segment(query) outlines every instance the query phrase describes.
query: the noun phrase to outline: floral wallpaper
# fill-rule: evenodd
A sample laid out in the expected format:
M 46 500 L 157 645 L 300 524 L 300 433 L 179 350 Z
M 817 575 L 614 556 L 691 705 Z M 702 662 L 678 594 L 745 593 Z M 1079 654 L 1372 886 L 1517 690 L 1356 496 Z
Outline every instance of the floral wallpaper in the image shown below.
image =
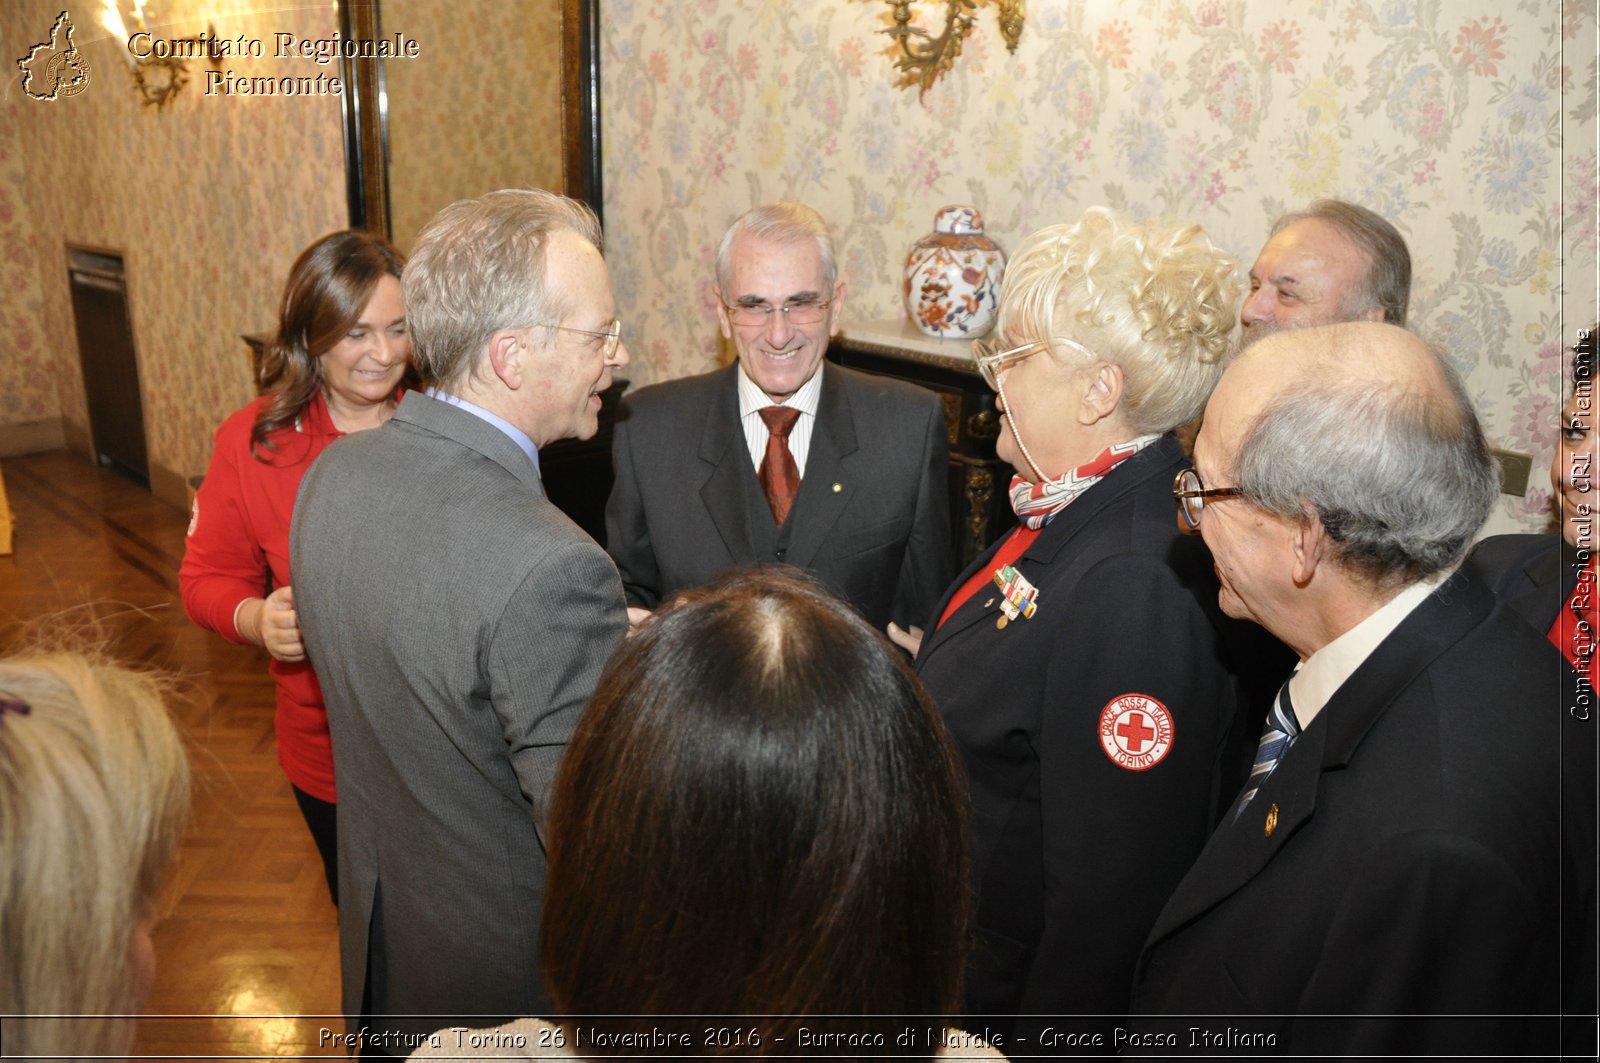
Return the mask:
M 1535 457 L 1529 496 L 1505 499 L 1493 531 L 1541 525 L 1565 343 L 1597 314 L 1596 15 L 1590 0 L 1308 0 L 1289 6 L 1222 0 L 1034 0 L 1017 53 L 1004 50 L 992 6 L 983 8 L 954 71 L 923 96 L 894 88 L 882 0 L 600 0 L 607 245 L 640 384 L 704 370 L 719 357 L 711 278 L 714 246 L 727 222 L 749 205 L 787 197 L 810 202 L 832 220 L 850 293 L 846 321 L 899 316 L 902 258 L 946 203 L 972 203 L 984 212 L 988 234 L 1009 249 L 1031 230 L 1102 203 L 1131 214 L 1192 218 L 1248 264 L 1276 215 L 1322 195 L 1345 196 L 1385 213 L 1409 239 L 1416 265 L 1411 324 L 1463 368 L 1493 440 Z M 301 246 L 346 222 L 338 98 L 205 97 L 198 77 L 165 112 L 141 108 L 88 0 L 71 9 L 92 81 L 81 95 L 48 103 L 26 99 L 10 74 L 0 98 L 0 427 L 58 418 L 87 427 L 62 246 L 70 241 L 125 253 L 152 464 L 184 477 L 204 470 L 215 424 L 253 392 L 238 333 L 269 328 L 283 275 Z M 501 104 L 499 123 L 465 118 L 449 92 L 394 87 L 423 124 L 395 132 L 421 145 L 465 137 L 415 180 L 441 199 L 506 183 L 557 183 L 559 118 L 528 118 L 516 107 L 557 75 L 554 23 L 493 5 L 390 0 L 386 29 L 415 18 L 412 32 L 514 41 L 517 58 L 457 75 Z M 334 0 L 280 6 L 259 0 L 168 0 L 151 6 L 177 36 L 213 25 L 220 36 L 332 35 Z M 64 0 L 17 0 L 0 6 L 0 45 L 14 58 L 47 33 Z M 324 69 L 271 57 L 230 61 L 237 74 L 275 76 Z M 530 167 L 519 175 L 488 159 L 490 145 L 512 145 Z M 942 17 L 942 5 L 923 2 L 919 19 Z
M 88 426 L 68 284 L 66 242 L 119 251 L 124 256 L 152 473 L 170 482 L 205 471 L 216 424 L 255 394 L 240 333 L 271 329 L 284 276 L 302 246 L 347 222 L 339 97 L 205 95 L 206 61 L 191 61 L 189 85 L 161 112 L 140 106 L 122 57 L 97 22 L 98 1 L 70 3 L 75 43 L 89 64 L 90 82 L 79 95 L 45 102 L 25 97 L 11 61 L 47 35 L 65 0 L 19 0 L 0 6 L 0 53 L 9 65 L 0 96 L 0 316 L 0 426 L 60 416 L 86 433 Z M 266 56 L 224 59 L 221 68 L 244 77 L 337 73 L 337 67 L 272 56 L 275 32 L 327 39 L 337 26 L 332 0 L 281 6 L 256 0 L 163 0 L 148 5 L 158 36 L 188 36 L 212 26 L 219 36 L 263 39 Z
M 898 283 L 905 253 L 946 203 L 973 203 L 984 213 L 988 234 L 1009 250 L 1031 231 L 1101 203 L 1132 215 L 1193 219 L 1249 266 L 1277 215 L 1323 195 L 1352 199 L 1385 214 L 1405 234 L 1415 260 L 1411 327 L 1444 350 L 1466 375 L 1492 441 L 1535 457 L 1527 498 L 1504 497 L 1491 532 L 1543 526 L 1565 344 L 1596 317 L 1596 15 L 1592 0 L 1309 0 L 1291 5 L 1217 0 L 1034 0 L 1016 54 L 1006 53 L 992 6 L 983 8 L 953 72 L 923 96 L 891 87 L 896 74 L 885 52 L 888 4 L 874 0 L 601 0 L 605 206 L 608 252 L 639 384 L 699 372 L 717 361 L 712 266 L 716 241 L 735 215 L 760 202 L 798 198 L 831 219 L 849 292 L 846 322 L 903 316 Z M 943 4 L 917 4 L 924 26 L 943 14 Z
M 506 187 L 537 187 L 560 191 L 563 184 L 561 120 L 561 0 L 499 0 L 467 7 L 433 0 L 381 0 L 384 34 L 402 31 L 419 42 L 421 53 L 415 60 L 388 62 L 386 86 L 389 101 L 391 229 L 395 242 L 406 252 L 436 211 L 455 200 Z
M 32 250 L 36 242 L 34 218 L 26 200 L 29 167 L 20 127 L 20 110 L 8 100 L 0 110 L 0 291 L 5 295 L 0 301 L 0 425 L 12 425 L 60 417 L 61 408 L 47 358 L 41 353 L 43 293 Z M 13 39 L 10 27 L 16 13 L 0 14 L 0 36 L 8 47 Z

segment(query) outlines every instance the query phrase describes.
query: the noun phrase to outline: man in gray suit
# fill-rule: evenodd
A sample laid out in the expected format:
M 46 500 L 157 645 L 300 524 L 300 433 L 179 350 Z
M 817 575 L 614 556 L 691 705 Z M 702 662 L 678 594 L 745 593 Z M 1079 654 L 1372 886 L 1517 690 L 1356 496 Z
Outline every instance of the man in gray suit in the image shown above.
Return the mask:
M 362 1016 L 367 1054 L 406 1054 L 428 1033 L 467 1015 L 474 1026 L 551 1010 L 540 983 L 537 947 L 546 868 L 541 828 L 546 796 L 566 740 L 627 622 L 618 574 L 603 551 L 544 497 L 537 451 L 554 439 L 591 437 L 613 369 L 626 363 L 596 219 L 582 204 L 546 192 L 506 190 L 447 206 L 424 230 L 402 280 L 418 368 L 436 387 L 407 394 L 388 424 L 335 443 L 307 474 L 296 504 L 291 546 L 299 620 L 328 705 L 338 783 L 341 951 L 345 1013 Z
M 719 322 L 739 354 L 735 366 L 642 389 L 621 404 L 612 447 L 616 479 L 606 510 L 607 547 L 618 566 L 635 623 L 674 590 L 703 584 L 730 567 L 761 563 L 788 563 L 807 569 L 880 629 L 891 621 L 903 628 L 924 623 L 952 576 L 948 499 L 948 446 L 941 401 L 921 388 L 823 363 L 829 339 L 838 332 L 846 285 L 836 277 L 833 242 L 823 218 L 799 204 L 774 204 L 749 211 L 723 236 L 717 263 Z

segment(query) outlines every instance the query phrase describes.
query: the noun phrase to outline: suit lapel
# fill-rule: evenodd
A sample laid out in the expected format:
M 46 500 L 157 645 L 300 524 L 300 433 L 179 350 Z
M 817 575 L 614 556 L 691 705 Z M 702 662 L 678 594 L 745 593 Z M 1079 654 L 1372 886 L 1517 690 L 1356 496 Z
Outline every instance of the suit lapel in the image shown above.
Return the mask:
M 1555 617 L 1571 594 L 1576 582 L 1578 567 L 1572 563 L 1572 550 L 1557 536 L 1553 548 L 1540 551 L 1524 564 L 1522 571 L 1527 581 L 1527 586 L 1505 597 L 1507 605 L 1542 633 L 1550 627 Z
M 919 663 L 957 631 L 964 629 L 985 616 L 989 610 L 982 603 L 993 597 L 980 588 L 946 623 L 938 624 L 953 597 L 972 577 L 977 571 L 993 569 L 993 557 L 1009 536 L 1014 533 L 1014 529 L 1002 535 L 979 555 L 977 559 L 959 574 L 941 597 L 932 614 L 937 626 L 931 631 L 926 632 L 916 658 Z
M 1267 779 L 1241 817 L 1234 818 L 1231 808 L 1159 917 L 1148 939 L 1152 944 L 1226 899 L 1259 873 L 1315 811 L 1321 774 L 1346 767 L 1366 734 L 1399 696 L 1442 654 L 1486 618 L 1494 606 L 1493 594 L 1477 579 L 1461 571 L 1444 582 L 1409 615 L 1345 681 Z M 1270 835 L 1265 828 L 1273 807 L 1277 812 Z
M 1166 436 L 1112 470 L 1106 477 L 1072 502 L 1053 519 L 1014 564 L 1023 576 L 1039 585 L 1046 569 L 1074 538 L 1087 528 L 1104 509 L 1154 476 L 1171 479 L 1180 457 L 1176 440 Z M 980 621 L 992 620 L 999 593 L 989 593 L 980 588 L 950 619 L 924 640 L 923 652 L 929 652 L 943 642 Z M 956 589 L 962 587 L 979 568 L 993 568 L 993 559 L 1005 537 L 1001 538 L 959 577 L 938 605 L 935 615 L 941 617 Z M 1060 605 L 1041 596 L 1038 603 L 1041 610 Z
M 1163 910 L 1148 937 L 1153 943 L 1228 897 L 1256 876 L 1314 813 L 1328 732 L 1326 708 L 1293 744 L 1242 814 L 1236 817 L 1232 806 Z
M 842 375 L 836 368 L 830 367 L 824 371 L 805 473 L 789 517 L 787 561 L 804 568 L 810 565 L 859 486 L 849 470 L 853 467 L 858 446 L 851 405 Z
M 711 406 L 707 413 L 698 456 L 708 469 L 708 476 L 698 493 L 711 522 L 715 526 L 735 564 L 750 564 L 756 556 L 747 514 L 749 485 L 746 481 L 755 477 L 739 418 L 735 368 L 731 366 L 718 376 Z

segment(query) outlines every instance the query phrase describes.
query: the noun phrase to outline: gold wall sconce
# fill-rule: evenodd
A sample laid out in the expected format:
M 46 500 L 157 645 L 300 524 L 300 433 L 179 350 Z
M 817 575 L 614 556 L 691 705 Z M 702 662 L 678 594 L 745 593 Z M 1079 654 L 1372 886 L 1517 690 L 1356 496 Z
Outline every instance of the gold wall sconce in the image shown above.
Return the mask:
M 889 48 L 900 74 L 896 86 L 902 88 L 918 87 L 920 99 L 936 81 L 950 71 L 961 52 L 962 44 L 975 24 L 977 8 L 991 5 L 991 0 L 946 0 L 944 30 L 936 36 L 912 25 L 912 0 L 888 0 L 893 10 L 889 15 L 894 25 L 881 31 L 896 43 Z M 992 0 L 997 9 L 1000 30 L 1009 52 L 1014 53 L 1024 25 L 1024 0 Z
M 217 34 L 209 22 L 205 33 L 187 37 L 156 37 L 149 29 L 145 14 L 146 0 L 133 0 L 132 13 L 137 29 L 131 34 L 127 29 L 116 0 L 102 0 L 103 5 L 99 21 L 110 35 L 113 42 L 121 42 L 123 57 L 142 103 L 146 106 L 162 109 L 172 101 L 189 80 L 188 59 L 206 57 L 213 69 L 221 69 L 221 55 L 213 45 Z

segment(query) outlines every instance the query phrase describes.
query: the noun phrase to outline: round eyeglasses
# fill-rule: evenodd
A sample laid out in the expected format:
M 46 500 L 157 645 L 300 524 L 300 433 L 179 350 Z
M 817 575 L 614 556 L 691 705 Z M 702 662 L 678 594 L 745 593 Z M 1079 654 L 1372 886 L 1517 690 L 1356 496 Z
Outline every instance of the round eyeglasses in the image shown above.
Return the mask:
M 1205 488 L 1196 470 L 1189 468 L 1181 471 L 1175 476 L 1172 489 L 1174 498 L 1186 528 L 1190 531 L 1198 531 L 1201 518 L 1208 499 L 1223 499 L 1240 496 L 1244 493 L 1240 487 L 1225 487 Z
M 723 304 L 733 324 L 744 327 L 766 327 L 771 319 L 774 312 L 781 312 L 790 325 L 810 325 L 823 321 L 831 301 L 804 301 L 787 303 L 780 306 L 774 306 L 768 303 L 758 303 L 743 305 Z

